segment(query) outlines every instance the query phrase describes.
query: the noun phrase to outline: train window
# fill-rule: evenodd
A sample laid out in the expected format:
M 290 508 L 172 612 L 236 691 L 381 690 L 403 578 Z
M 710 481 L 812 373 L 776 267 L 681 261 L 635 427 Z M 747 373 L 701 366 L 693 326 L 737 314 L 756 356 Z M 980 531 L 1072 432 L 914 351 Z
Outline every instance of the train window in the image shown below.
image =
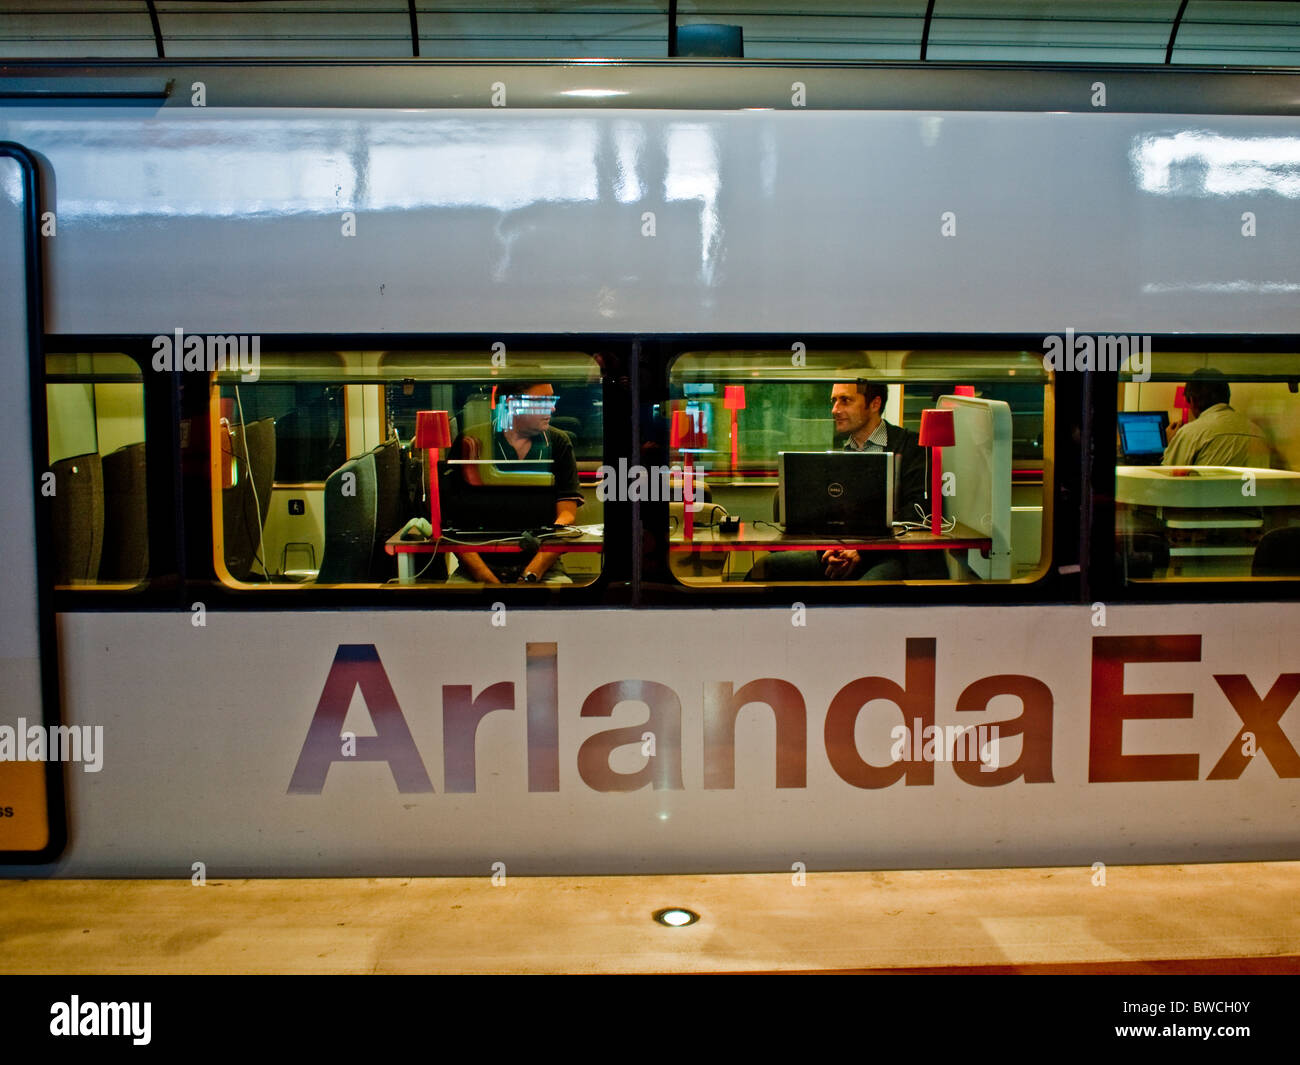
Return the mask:
M 1051 392 L 1041 353 L 960 351 L 820 351 L 694 351 L 679 356 L 671 368 L 667 423 L 671 461 L 669 516 L 670 568 L 687 585 L 715 585 L 731 581 L 804 584 L 917 581 L 977 582 L 1038 579 L 1048 566 L 1051 448 Z M 932 529 L 933 453 L 920 437 L 923 422 L 934 440 L 952 437 L 938 454 L 942 505 L 939 534 Z
M 1121 373 L 1117 407 L 1115 495 L 1117 569 L 1123 582 L 1300 578 L 1300 404 L 1300 356 L 1286 353 L 1200 353 L 1156 353 L 1143 380 Z
M 263 353 L 255 381 L 231 371 L 216 374 L 212 393 L 214 539 L 217 568 L 223 581 L 238 587 L 350 586 L 463 590 L 495 584 L 579 585 L 594 582 L 601 570 L 604 525 L 594 481 L 604 453 L 600 366 L 586 353 L 509 351 L 505 365 L 495 365 L 492 352 L 367 351 Z M 443 412 L 450 446 L 437 448 L 437 464 L 430 468 L 430 440 L 421 435 L 438 417 L 422 420 L 421 412 Z
M 143 374 L 139 365 L 124 353 L 69 353 L 46 355 L 48 469 L 40 491 L 50 501 L 55 585 L 62 587 L 119 589 L 137 587 L 147 579 L 149 563 Z

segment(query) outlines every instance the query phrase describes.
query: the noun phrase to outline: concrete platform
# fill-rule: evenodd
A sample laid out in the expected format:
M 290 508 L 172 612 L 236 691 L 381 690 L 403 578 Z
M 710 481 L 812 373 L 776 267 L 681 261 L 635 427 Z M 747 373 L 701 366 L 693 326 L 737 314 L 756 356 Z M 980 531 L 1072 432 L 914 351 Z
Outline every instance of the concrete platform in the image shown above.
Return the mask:
M 222 973 L 572 973 L 794 971 L 1177 972 L 1300 972 L 1300 862 L 1108 867 L 1102 887 L 1088 868 L 809 873 L 800 887 L 792 874 L 572 878 L 446 879 L 214 880 L 199 888 L 186 881 L 0 880 L 0 972 L 37 974 Z M 652 912 L 670 906 L 689 906 L 702 918 L 688 927 L 670 928 L 653 923 Z

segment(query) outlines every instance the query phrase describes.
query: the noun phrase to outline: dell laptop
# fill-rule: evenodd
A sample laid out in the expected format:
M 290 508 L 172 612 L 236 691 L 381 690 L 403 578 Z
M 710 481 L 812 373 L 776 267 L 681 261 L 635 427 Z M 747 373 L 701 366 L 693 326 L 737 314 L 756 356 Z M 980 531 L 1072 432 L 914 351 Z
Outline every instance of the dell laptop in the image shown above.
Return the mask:
M 780 512 L 786 533 L 837 537 L 880 537 L 892 534 L 895 456 L 892 452 L 831 451 L 827 452 L 780 452 Z

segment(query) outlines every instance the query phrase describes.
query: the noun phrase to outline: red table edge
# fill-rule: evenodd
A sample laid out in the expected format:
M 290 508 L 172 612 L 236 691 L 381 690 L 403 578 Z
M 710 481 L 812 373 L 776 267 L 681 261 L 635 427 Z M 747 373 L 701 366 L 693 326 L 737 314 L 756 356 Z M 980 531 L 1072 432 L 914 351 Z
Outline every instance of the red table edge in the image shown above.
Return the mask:
M 477 544 L 430 540 L 404 541 L 391 538 L 384 543 L 387 555 L 439 553 L 522 553 L 522 546 L 518 544 Z M 553 541 L 542 541 L 538 550 L 547 553 L 600 553 L 604 547 L 603 540 L 591 542 Z
M 668 551 L 680 553 L 707 551 L 822 551 L 838 549 L 848 549 L 860 551 L 976 549 L 986 554 L 991 551 L 992 541 L 990 537 L 966 535 L 911 541 L 894 537 L 859 542 L 847 537 L 825 541 L 808 540 L 802 543 L 783 543 L 779 541 L 763 541 L 745 540 L 742 533 L 737 533 L 735 540 L 717 541 L 710 540 L 670 541 Z
M 672 542 L 669 546 L 670 552 L 737 551 L 767 552 L 784 551 L 821 551 L 839 549 L 862 551 L 976 549 L 986 552 L 991 551 L 991 538 L 970 537 L 927 541 L 923 542 L 898 540 L 863 543 L 847 540 L 791 544 L 769 541 L 731 541 L 718 543 L 699 540 L 690 543 Z

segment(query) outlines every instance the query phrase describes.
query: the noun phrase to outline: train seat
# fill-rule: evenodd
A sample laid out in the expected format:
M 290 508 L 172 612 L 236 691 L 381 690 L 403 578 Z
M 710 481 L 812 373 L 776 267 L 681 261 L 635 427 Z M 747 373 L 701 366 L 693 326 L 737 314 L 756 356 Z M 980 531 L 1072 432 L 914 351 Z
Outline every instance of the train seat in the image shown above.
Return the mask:
M 329 475 L 325 483 L 324 500 L 324 528 L 325 540 L 320 569 L 316 579 L 318 583 L 356 583 L 368 581 L 376 536 L 378 481 L 373 453 L 369 453 L 349 460 Z
M 52 499 L 52 538 L 54 550 L 54 582 L 60 585 L 96 581 L 99 575 L 104 531 L 104 493 L 102 461 L 99 454 L 92 452 L 56 461 L 50 466 L 55 478 L 55 490 Z
M 1300 577 L 1300 526 L 1271 530 L 1263 536 L 1256 547 L 1252 562 L 1251 577 L 1269 576 Z
M 145 443 L 141 442 L 119 448 L 102 459 L 104 503 L 104 528 L 99 578 L 103 581 L 118 582 L 140 582 L 148 575 L 149 553 L 147 516 Z
M 324 543 L 317 583 L 383 583 L 396 575 L 395 564 L 385 549 L 385 541 L 400 529 L 410 515 L 404 500 L 401 445 L 396 436 L 361 455 L 350 459 L 327 477 L 324 493 Z
M 1170 546 L 1163 537 L 1150 533 L 1134 533 L 1117 538 L 1115 562 L 1117 572 L 1127 580 L 1147 580 L 1166 575 L 1170 560 Z

